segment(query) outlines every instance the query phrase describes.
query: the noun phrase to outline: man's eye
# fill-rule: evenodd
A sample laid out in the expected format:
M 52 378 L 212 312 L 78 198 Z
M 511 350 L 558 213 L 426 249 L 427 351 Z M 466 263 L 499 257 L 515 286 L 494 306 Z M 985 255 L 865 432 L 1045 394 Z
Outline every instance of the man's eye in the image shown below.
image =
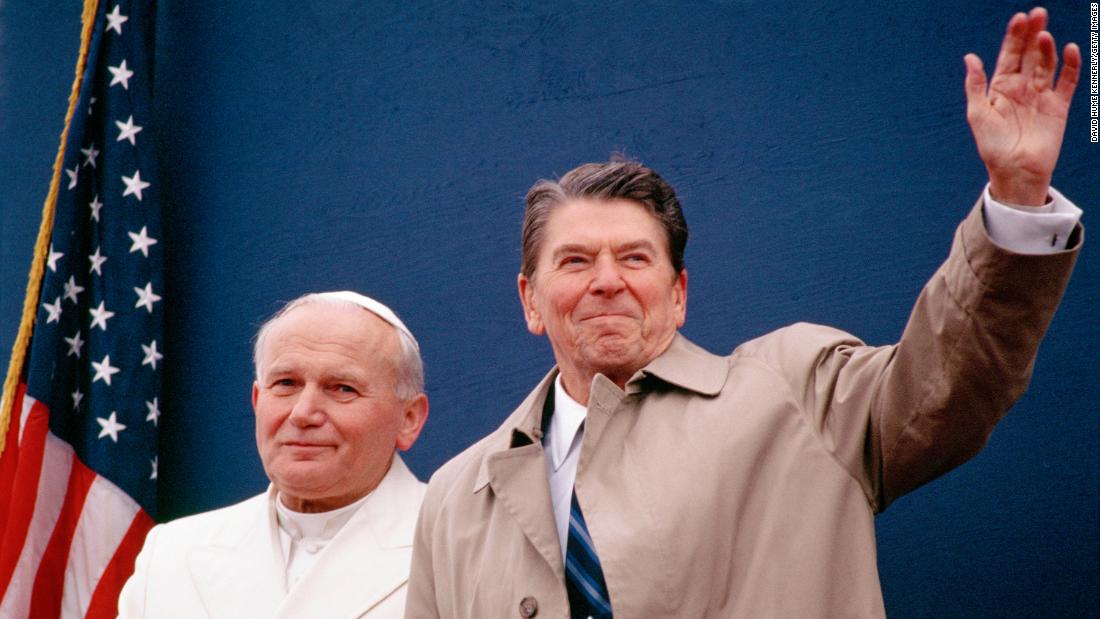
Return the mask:
M 629 263 L 640 264 L 645 264 L 650 262 L 649 256 L 645 254 L 637 253 L 633 253 L 625 256 L 624 260 Z
M 587 259 L 582 256 L 566 256 L 561 261 L 561 266 L 574 266 L 583 265 L 587 263 Z
M 330 385 L 329 388 L 329 393 L 335 396 L 342 398 L 359 395 L 359 389 L 356 389 L 354 386 L 341 383 Z
M 271 390 L 277 393 L 286 393 L 291 391 L 295 388 L 296 384 L 294 380 L 290 378 L 282 378 L 272 382 L 270 386 Z

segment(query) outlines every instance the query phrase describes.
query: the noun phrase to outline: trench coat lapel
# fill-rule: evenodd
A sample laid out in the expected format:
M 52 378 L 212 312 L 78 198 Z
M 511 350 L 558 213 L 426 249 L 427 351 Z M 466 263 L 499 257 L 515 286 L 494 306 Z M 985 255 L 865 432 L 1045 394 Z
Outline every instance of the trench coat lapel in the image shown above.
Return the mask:
M 313 617 L 351 618 L 361 616 L 407 582 L 416 519 L 424 488 L 407 468 L 401 459 L 395 455 L 390 470 L 348 522 L 319 555 L 316 563 L 292 588 L 274 615 L 278 619 Z
M 187 563 L 193 582 L 210 618 L 228 618 L 271 616 L 285 593 L 285 576 L 273 506 L 274 490 L 270 486 L 265 496 L 256 498 L 255 509 L 250 510 L 241 518 L 226 524 L 212 543 L 197 547 L 188 553 Z M 248 591 L 249 595 L 241 595 L 241 590 Z
M 489 449 L 483 460 L 474 491 L 484 491 L 487 484 L 517 523 L 531 544 L 559 575 L 564 572 L 556 525 L 554 519 L 544 452 L 541 444 L 542 432 L 541 427 L 543 406 L 557 372 L 553 370 L 549 373 L 540 384 L 516 410 L 504 425 L 504 432 L 492 438 L 498 445 Z

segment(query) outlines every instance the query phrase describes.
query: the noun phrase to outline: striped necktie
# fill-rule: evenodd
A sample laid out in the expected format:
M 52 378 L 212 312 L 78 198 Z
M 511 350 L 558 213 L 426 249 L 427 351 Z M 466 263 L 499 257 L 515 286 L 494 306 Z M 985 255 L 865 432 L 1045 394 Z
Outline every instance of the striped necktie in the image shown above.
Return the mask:
M 611 619 L 612 613 L 607 589 L 601 566 L 582 514 L 575 490 L 572 494 L 566 555 L 566 583 L 572 619 Z

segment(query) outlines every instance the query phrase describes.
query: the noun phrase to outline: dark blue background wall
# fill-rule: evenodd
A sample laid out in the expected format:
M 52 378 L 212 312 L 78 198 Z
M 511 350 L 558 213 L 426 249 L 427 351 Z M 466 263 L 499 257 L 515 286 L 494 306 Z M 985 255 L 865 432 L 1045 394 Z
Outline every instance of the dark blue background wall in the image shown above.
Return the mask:
M 278 303 L 310 290 L 354 287 L 394 306 L 423 342 L 433 411 L 426 432 L 407 459 L 421 477 L 497 425 L 552 363 L 548 345 L 526 333 L 515 291 L 522 197 L 531 182 L 621 149 L 660 170 L 680 190 L 691 229 L 688 335 L 716 352 L 798 319 L 834 324 L 877 344 L 897 339 L 917 291 L 947 252 L 953 228 L 974 202 L 985 180 L 963 113 L 963 53 L 975 50 L 992 66 L 1007 17 L 1026 6 L 999 2 L 856 3 L 680 2 L 551 2 L 535 8 L 507 2 L 405 2 L 398 7 L 355 1 L 275 3 L 160 1 L 155 127 L 159 134 L 167 271 L 165 370 L 160 468 L 162 518 L 227 504 L 256 492 L 266 483 L 254 448 L 249 402 L 251 335 Z M 1096 616 L 1098 609 L 1098 511 L 1100 412 L 1099 260 L 1089 245 L 1038 359 L 1032 388 L 995 432 L 987 449 L 965 467 L 897 502 L 879 521 L 880 570 L 891 616 Z M 78 41 L 78 8 L 70 1 L 0 2 L 0 358 L 5 368 L 61 124 Z M 1100 197 L 1100 148 L 1088 142 L 1087 91 L 1079 88 L 1054 184 L 1092 214 Z M 1055 38 L 1088 44 L 1087 3 L 1059 1 L 1050 6 Z

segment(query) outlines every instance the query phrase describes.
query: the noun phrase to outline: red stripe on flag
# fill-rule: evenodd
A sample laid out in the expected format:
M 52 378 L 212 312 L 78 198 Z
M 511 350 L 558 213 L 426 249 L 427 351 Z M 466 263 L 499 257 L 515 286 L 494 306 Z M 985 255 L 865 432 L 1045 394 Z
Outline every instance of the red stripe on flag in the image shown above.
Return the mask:
M 25 386 L 21 381 L 17 386 L 14 394 L 8 426 L 5 433 L 6 445 L 4 450 L 0 457 L 0 496 L 10 497 L 17 467 L 19 448 L 17 441 L 19 435 L 20 421 Z M 11 501 L 0 501 L 0 531 L 5 530 L 9 511 L 11 506 Z
M 65 501 L 56 525 L 45 550 L 35 578 L 29 616 L 37 618 L 51 618 L 59 616 L 64 583 L 65 572 L 73 535 L 78 524 L 88 491 L 97 475 L 74 457 Z
M 114 619 L 118 613 L 118 598 L 124 584 L 133 572 L 136 558 L 142 547 L 146 535 L 155 523 L 143 510 L 139 510 L 132 521 L 117 550 L 101 576 L 89 604 L 85 619 Z
M 49 430 L 48 409 L 39 402 L 35 402 L 27 418 L 21 441 L 16 448 L 15 439 L 19 434 L 10 435 L 6 452 L 10 450 L 15 454 L 16 460 L 12 490 L 9 502 L 9 510 L 3 531 L 3 538 L 0 542 L 0 590 L 6 592 L 24 545 L 35 507 L 46 439 Z M 13 409 L 12 418 L 18 419 L 22 407 L 20 403 L 20 409 Z

